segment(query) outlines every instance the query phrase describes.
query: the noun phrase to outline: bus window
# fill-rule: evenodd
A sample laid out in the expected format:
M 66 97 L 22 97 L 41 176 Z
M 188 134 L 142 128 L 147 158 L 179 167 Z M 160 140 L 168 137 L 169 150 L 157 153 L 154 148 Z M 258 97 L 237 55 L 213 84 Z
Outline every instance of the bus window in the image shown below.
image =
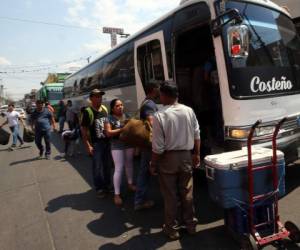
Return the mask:
M 84 89 L 84 85 L 85 79 L 84 78 L 80 80 L 79 88 L 79 92 L 82 92 Z
M 138 71 L 140 76 L 143 84 L 144 86 L 148 84 L 149 82 L 154 81 L 165 81 L 164 76 L 163 65 L 161 48 L 160 41 L 158 40 L 154 40 L 144 44 L 137 49 Z

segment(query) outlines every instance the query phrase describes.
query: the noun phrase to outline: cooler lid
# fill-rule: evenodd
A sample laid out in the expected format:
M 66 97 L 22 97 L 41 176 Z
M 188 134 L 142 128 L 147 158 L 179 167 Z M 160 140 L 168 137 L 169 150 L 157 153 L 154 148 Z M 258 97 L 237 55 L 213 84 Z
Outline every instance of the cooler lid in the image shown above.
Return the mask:
M 230 169 L 236 168 L 236 169 L 247 166 L 248 164 L 248 155 L 247 148 L 245 147 L 240 150 L 222 153 L 221 154 L 211 155 L 206 156 L 204 160 L 205 160 L 206 165 L 207 165 L 214 168 L 227 169 L 232 168 Z M 256 147 L 252 147 L 252 157 L 253 165 L 257 165 L 272 162 L 273 150 L 268 148 Z M 277 150 L 277 160 L 280 161 L 280 160 L 284 160 L 284 155 L 282 151 Z

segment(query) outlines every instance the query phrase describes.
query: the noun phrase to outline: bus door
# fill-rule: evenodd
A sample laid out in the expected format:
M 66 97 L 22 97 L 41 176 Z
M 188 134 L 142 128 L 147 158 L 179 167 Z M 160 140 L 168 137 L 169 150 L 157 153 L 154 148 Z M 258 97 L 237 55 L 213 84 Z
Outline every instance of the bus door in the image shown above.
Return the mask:
M 145 97 L 145 92 L 144 90 L 148 83 L 156 82 L 161 83 L 162 81 L 169 80 L 168 70 L 167 65 L 165 45 L 163 31 L 159 31 L 148 36 L 135 41 L 134 48 L 134 57 L 135 79 L 136 83 L 137 97 L 138 106 L 139 108 Z

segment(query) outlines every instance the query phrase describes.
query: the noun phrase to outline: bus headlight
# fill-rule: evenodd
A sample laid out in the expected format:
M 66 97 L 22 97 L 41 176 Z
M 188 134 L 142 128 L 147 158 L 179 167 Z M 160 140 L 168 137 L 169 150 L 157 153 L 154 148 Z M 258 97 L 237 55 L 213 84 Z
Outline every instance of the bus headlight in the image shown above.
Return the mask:
M 247 138 L 249 134 L 249 130 L 241 129 L 234 129 L 230 130 L 230 137 L 232 138 L 239 139 L 243 139 Z

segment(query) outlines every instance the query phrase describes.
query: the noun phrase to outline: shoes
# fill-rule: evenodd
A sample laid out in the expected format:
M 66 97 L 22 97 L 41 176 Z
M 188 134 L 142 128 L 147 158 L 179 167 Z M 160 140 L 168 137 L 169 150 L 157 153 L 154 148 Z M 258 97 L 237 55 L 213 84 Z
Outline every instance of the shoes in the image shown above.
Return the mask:
M 36 156 L 38 157 L 35 159 L 40 160 L 43 158 L 43 155 L 38 155 L 40 156 Z
M 45 159 L 48 160 L 50 160 L 50 155 L 45 155 Z
M 134 208 L 135 211 L 139 211 L 140 210 L 152 208 L 154 205 L 155 204 L 154 201 L 150 200 L 146 201 L 144 203 L 138 204 L 135 205 Z
M 97 190 L 96 193 L 96 197 L 101 199 L 105 197 L 106 195 L 105 191 L 101 189 L 99 190 Z
M 177 240 L 181 237 L 180 236 L 177 230 L 173 229 L 174 228 L 169 228 L 164 225 L 163 226 L 162 230 L 165 235 L 171 240 Z
M 128 188 L 131 192 L 135 192 L 136 190 L 136 186 L 132 184 L 128 184 Z
M 191 228 L 187 227 L 186 229 L 188 233 L 188 234 L 193 235 L 194 235 L 198 232 L 196 232 L 196 228 L 194 227 L 189 227 Z
M 25 144 L 24 143 L 25 142 L 20 143 L 19 147 L 21 147 Z
M 114 198 L 114 202 L 116 206 L 121 206 L 123 202 L 120 196 L 121 195 L 115 195 Z

